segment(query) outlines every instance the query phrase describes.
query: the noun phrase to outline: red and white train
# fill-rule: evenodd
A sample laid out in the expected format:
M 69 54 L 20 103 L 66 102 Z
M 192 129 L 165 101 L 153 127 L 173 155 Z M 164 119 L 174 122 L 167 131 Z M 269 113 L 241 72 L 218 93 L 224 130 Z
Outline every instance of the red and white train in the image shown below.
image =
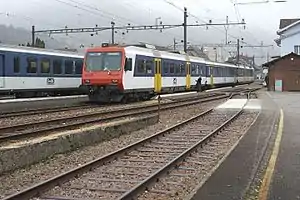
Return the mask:
M 254 69 L 246 66 L 236 65 L 224 63 L 211 62 L 198 57 L 194 57 L 183 54 L 156 50 L 155 48 L 146 45 L 112 46 L 103 43 L 102 47 L 98 47 L 87 49 L 84 61 L 82 76 L 82 84 L 80 87 L 84 89 L 89 96 L 89 100 L 97 102 L 125 102 L 130 99 L 139 100 L 147 100 L 159 94 L 193 91 L 197 90 L 196 85 L 197 80 L 201 75 L 203 87 L 205 85 L 206 89 L 241 84 L 250 83 L 254 81 Z

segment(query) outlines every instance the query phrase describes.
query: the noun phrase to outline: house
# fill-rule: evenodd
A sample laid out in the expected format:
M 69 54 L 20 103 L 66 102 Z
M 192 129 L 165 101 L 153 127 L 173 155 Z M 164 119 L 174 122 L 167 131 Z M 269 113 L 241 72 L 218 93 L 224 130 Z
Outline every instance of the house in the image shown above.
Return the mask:
M 289 54 L 273 60 L 267 63 L 263 64 L 263 68 L 264 67 L 268 68 L 268 82 L 269 80 L 268 90 L 273 91 L 300 91 L 300 55 L 292 52 L 289 53 Z
M 280 20 L 279 31 L 278 29 L 277 33 L 280 37 L 274 41 L 278 44 L 277 45 L 281 47 L 281 57 L 293 52 L 297 54 L 300 54 L 300 18 L 295 18 L 297 19 L 282 19 Z

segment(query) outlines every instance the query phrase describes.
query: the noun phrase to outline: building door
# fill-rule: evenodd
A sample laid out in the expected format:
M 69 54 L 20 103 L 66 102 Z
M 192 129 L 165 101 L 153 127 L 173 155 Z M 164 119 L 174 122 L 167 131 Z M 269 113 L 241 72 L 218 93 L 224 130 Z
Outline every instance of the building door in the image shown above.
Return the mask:
M 0 53 L 0 88 L 3 88 L 4 86 L 4 73 L 5 75 L 4 71 L 5 73 L 4 66 L 4 55 L 1 55 Z
M 155 59 L 155 68 L 154 83 L 154 88 L 156 93 L 160 93 L 161 92 L 162 82 L 161 70 L 162 68 L 161 59 Z

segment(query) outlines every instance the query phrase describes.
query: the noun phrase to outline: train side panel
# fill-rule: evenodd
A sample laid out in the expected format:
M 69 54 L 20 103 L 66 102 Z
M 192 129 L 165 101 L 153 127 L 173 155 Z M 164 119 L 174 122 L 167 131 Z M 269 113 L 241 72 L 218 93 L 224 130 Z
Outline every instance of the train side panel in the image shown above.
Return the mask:
M 32 48 L 4 47 L 0 46 L 0 53 L 2 60 L 2 69 L 0 73 L 1 80 L 3 80 L 3 87 L 0 87 L 0 93 L 5 94 L 14 94 L 18 97 L 24 95 L 34 96 L 48 93 L 49 94 L 59 93 L 64 94 L 81 93 L 79 89 L 81 78 L 83 56 L 67 53 L 60 53 L 56 51 L 39 50 Z

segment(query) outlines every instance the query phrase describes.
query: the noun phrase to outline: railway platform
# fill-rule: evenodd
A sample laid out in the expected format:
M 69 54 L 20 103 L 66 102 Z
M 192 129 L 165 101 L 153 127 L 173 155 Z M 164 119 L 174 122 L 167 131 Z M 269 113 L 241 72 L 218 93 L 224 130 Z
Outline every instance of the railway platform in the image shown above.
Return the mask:
M 189 199 L 198 200 L 198 199 L 213 200 L 252 200 L 257 199 L 262 200 L 289 199 L 300 199 L 300 188 L 298 187 L 300 182 L 299 158 L 300 146 L 299 131 L 296 130 L 300 117 L 300 106 L 299 104 L 300 94 L 272 93 L 263 90 L 258 92 L 258 96 L 260 101 L 260 106 L 253 106 L 257 108 L 260 107 L 260 114 L 255 122 L 250 128 L 234 149 L 209 178 L 205 182 L 198 185 L 198 190 L 194 193 L 189 195 Z M 283 135 L 280 146 L 278 144 L 280 143 L 279 139 L 281 135 L 278 126 L 282 115 L 281 106 L 285 115 L 283 130 Z M 229 109 L 230 104 L 223 105 L 223 108 Z M 277 162 L 270 162 L 272 156 L 272 160 L 277 157 Z M 276 155 L 276 150 L 280 152 Z M 234 101 L 230 103 L 234 105 Z M 258 105 L 256 101 L 254 105 Z
M 279 153 L 274 171 L 273 180 L 271 184 L 269 193 L 268 200 L 293 200 L 300 199 L 300 136 L 299 126 L 300 118 L 300 93 L 278 93 L 270 92 L 269 95 L 283 111 L 283 120 L 282 135 Z

